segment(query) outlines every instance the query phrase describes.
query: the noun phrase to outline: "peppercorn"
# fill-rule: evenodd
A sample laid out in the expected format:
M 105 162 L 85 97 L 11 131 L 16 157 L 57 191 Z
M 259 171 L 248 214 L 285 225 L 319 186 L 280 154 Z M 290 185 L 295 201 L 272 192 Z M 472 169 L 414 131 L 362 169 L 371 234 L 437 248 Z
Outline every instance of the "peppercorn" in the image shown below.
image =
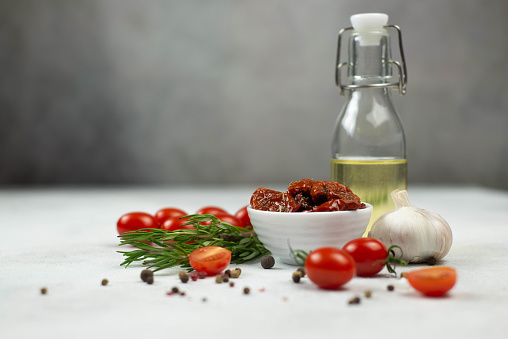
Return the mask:
M 267 256 L 263 256 L 261 260 L 261 266 L 265 269 L 269 269 L 273 267 L 275 263 L 273 256 L 269 255 L 265 255 Z
M 146 278 L 146 283 L 149 284 L 153 284 L 154 280 L 153 276 L 150 276 Z
M 237 268 L 236 268 L 230 272 L 230 277 L 233 278 L 237 278 L 239 277 L 241 273 L 241 269 Z
M 232 287 L 234 287 L 235 283 L 233 282 L 229 282 L 229 286 Z
M 105 286 L 107 285 L 109 281 L 107 280 L 109 279 L 103 279 L 101 282 L 102 285 Z
M 190 274 L 190 278 L 194 281 L 196 281 L 199 277 L 197 272 L 194 272 Z
M 224 271 L 224 274 L 228 276 L 229 277 L 231 277 L 231 271 L 232 270 L 228 269 Z
M 172 287 L 171 291 L 176 294 L 179 293 L 179 288 L 175 286 L 176 287 Z
M 206 272 L 198 272 L 198 275 L 199 279 L 205 279 L 206 277 Z
M 250 288 L 249 287 L 245 287 L 243 290 L 243 293 L 247 295 L 248 294 L 250 293 Z
M 370 290 L 366 290 L 364 293 L 366 298 L 370 298 L 372 296 L 372 292 Z
M 407 272 L 403 272 L 400 274 L 400 278 L 405 278 L 407 274 Z
M 388 285 L 387 288 L 388 291 L 393 291 L 394 290 L 394 286 L 392 285 Z
M 223 278 L 219 275 L 216 275 L 215 280 L 216 283 L 221 283 L 223 282 Z
M 184 272 L 184 273 L 179 275 L 179 277 L 182 283 L 187 283 L 189 279 L 189 275 L 188 274 Z
M 301 272 L 302 273 L 302 277 L 305 277 L 306 274 L 305 269 L 306 268 L 300 267 L 296 269 L 298 270 L 297 271 Z
M 40 293 L 44 295 L 47 294 L 47 289 L 48 288 L 45 287 L 41 288 L 40 292 L 42 292 Z
M 152 271 L 148 269 L 145 269 L 141 271 L 141 275 L 140 276 L 142 281 L 144 282 L 148 282 L 148 278 L 151 277 L 153 283 L 153 273 Z
M 292 279 L 295 283 L 299 283 L 302 276 L 302 273 L 298 271 L 294 271 L 292 275 Z
M 435 265 L 436 265 L 437 261 L 437 259 L 433 257 L 429 258 L 427 261 L 428 265 L 432 266 Z
M 229 282 L 229 276 L 225 275 L 221 275 L 222 281 L 222 282 L 226 283 Z
M 348 304 L 358 304 L 362 301 L 361 300 L 359 297 L 355 297 L 351 299 L 348 302 Z

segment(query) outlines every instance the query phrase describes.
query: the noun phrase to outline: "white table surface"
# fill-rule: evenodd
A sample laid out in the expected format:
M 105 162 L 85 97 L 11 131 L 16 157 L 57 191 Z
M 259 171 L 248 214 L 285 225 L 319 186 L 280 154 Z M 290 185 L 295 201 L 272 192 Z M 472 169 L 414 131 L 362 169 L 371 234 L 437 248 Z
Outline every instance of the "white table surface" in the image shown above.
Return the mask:
M 306 278 L 299 284 L 292 283 L 291 274 L 296 268 L 278 263 L 273 269 L 263 270 L 258 262 L 241 265 L 243 273 L 232 288 L 225 284 L 216 284 L 214 277 L 182 284 L 177 277 L 178 268 L 157 273 L 153 285 L 144 284 L 139 277 L 142 266 L 120 267 L 123 258 L 119 253 L 115 222 L 124 213 L 134 211 L 153 213 L 160 208 L 171 206 L 183 208 L 191 213 L 204 205 L 220 205 L 233 212 L 247 203 L 255 187 L 231 188 L 50 188 L 0 189 L 0 338 L 136 338 L 160 335 L 169 338 L 319 338 L 386 338 L 390 337 L 425 338 L 508 338 L 508 192 L 474 187 L 410 187 L 408 191 L 413 205 L 441 214 L 452 227 L 454 242 L 450 252 L 441 264 L 452 266 L 458 270 L 458 282 L 446 298 L 425 298 L 414 291 L 404 279 L 393 278 L 385 270 L 377 278 L 355 278 L 339 291 L 321 291 Z M 368 289 L 372 291 L 373 296 L 357 305 L 349 305 L 347 301 Z M 169 296 L 165 295 L 174 285 L 186 292 L 186 296 Z M 242 290 L 245 285 L 251 289 L 251 294 L 243 295 Z M 406 268 L 398 268 L 399 272 L 421 267 L 413 265 Z M 390 283 L 396 287 L 392 293 L 385 289 Z M 108 286 L 100 286 L 103 278 L 110 280 Z M 48 287 L 47 295 L 40 294 L 41 287 Z

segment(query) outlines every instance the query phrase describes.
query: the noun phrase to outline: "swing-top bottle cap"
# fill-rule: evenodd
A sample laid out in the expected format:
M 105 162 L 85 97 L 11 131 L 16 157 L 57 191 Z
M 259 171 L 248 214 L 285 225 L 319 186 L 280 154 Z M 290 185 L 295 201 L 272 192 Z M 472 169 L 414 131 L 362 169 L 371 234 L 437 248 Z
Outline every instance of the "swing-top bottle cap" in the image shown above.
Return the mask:
M 361 34 L 362 33 L 376 32 L 385 31 L 384 26 L 386 26 L 388 22 L 388 15 L 383 13 L 363 13 L 359 14 L 351 15 L 350 20 L 354 30 Z M 379 45 L 380 41 L 379 36 L 369 36 L 369 34 L 366 34 L 360 37 L 360 41 L 361 45 Z

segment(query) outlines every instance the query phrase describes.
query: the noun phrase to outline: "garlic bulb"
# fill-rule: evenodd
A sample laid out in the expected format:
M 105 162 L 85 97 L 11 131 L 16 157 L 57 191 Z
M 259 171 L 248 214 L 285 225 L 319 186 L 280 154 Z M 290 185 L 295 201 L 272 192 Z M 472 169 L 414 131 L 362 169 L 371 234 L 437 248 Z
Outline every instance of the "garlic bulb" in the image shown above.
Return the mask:
M 434 259 L 439 260 L 446 256 L 450 249 L 452 244 L 452 232 L 450 227 L 446 221 L 439 215 L 426 210 L 411 206 L 408 195 L 406 190 L 394 190 L 391 195 L 396 207 L 395 210 L 386 213 L 375 221 L 367 237 L 375 238 L 382 242 L 388 247 L 392 245 L 398 245 L 402 250 L 402 255 L 401 259 L 409 263 L 418 263 L 428 261 Z

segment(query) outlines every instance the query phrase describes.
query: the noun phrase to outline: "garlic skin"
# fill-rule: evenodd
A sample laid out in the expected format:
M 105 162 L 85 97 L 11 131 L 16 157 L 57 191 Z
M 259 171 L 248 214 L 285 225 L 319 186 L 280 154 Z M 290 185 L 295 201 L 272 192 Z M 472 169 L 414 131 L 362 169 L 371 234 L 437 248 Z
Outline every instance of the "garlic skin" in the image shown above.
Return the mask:
M 391 193 L 396 209 L 386 213 L 375 221 L 367 237 L 374 238 L 382 242 L 388 247 L 392 245 L 398 245 L 402 250 L 402 255 L 401 259 L 409 263 L 419 263 L 427 261 L 432 258 L 439 260 L 445 257 L 451 248 L 453 237 L 451 229 L 447 222 L 438 214 L 419 208 L 411 206 L 406 190 L 396 190 Z

